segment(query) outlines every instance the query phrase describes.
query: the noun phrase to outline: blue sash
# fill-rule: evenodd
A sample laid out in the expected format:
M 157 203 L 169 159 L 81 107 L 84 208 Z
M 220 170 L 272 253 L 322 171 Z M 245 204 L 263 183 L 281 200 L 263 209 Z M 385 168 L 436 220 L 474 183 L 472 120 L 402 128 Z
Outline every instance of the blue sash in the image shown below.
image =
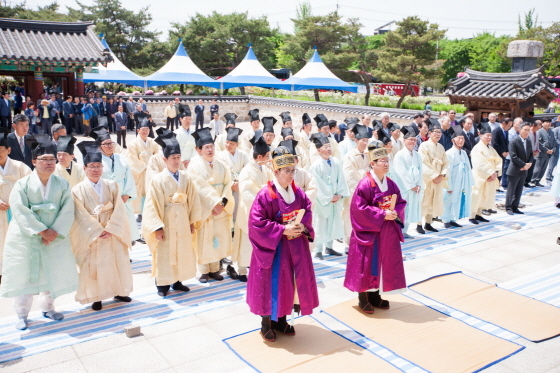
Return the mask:
M 375 239 L 373 247 L 373 253 L 371 261 L 371 275 L 376 277 L 379 276 L 379 248 L 378 248 L 379 235 L 377 235 L 378 237 Z
M 275 253 L 272 265 L 271 286 L 271 298 L 272 302 L 271 307 L 271 320 L 276 321 L 278 320 L 278 308 L 279 286 L 279 275 L 281 260 L 281 256 L 282 240 L 280 240 Z

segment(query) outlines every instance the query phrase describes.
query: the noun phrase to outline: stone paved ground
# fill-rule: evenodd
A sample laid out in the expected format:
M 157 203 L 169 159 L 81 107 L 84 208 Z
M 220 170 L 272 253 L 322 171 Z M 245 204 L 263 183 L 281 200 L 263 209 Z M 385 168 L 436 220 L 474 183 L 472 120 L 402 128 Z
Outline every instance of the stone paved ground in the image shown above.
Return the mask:
M 251 314 L 245 302 L 234 305 L 143 328 L 141 337 L 130 338 L 119 334 L 74 345 L 0 364 L 1 373 L 23 372 L 86 373 L 115 372 L 119 373 L 138 372 L 148 373 L 155 372 L 167 373 L 176 372 L 251 372 L 223 343 L 222 339 L 259 327 L 259 317 Z M 522 231 L 429 256 L 404 262 L 408 282 L 412 283 L 434 275 L 455 271 L 460 271 L 485 281 L 501 283 L 560 264 L 560 247 L 555 243 L 560 230 L 560 222 L 548 226 Z M 525 346 L 525 350 L 485 370 L 489 373 L 500 372 L 533 373 L 560 372 L 560 337 L 537 344 L 520 339 L 514 341 Z M 324 309 L 357 296 L 342 287 L 343 278 L 319 284 L 320 309 Z M 153 281 L 147 273 L 134 274 L 134 289 L 153 287 Z M 13 315 L 11 300 L 0 298 L 0 318 Z M 552 203 L 550 195 L 543 194 L 538 197 L 525 197 L 523 201 L 535 204 Z M 56 299 L 57 306 L 73 302 L 73 293 Z M 519 222 L 525 217 L 519 216 Z

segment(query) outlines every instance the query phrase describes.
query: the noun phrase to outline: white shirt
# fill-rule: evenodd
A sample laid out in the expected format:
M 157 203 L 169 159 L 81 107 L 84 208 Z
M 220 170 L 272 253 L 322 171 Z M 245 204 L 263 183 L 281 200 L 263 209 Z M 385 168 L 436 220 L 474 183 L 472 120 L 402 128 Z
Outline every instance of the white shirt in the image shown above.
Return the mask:
M 48 197 L 49 193 L 51 184 L 52 176 L 51 174 L 46 185 L 43 184 L 40 179 L 37 173 L 36 172 L 34 173 L 36 180 L 36 181 L 39 184 L 43 200 L 44 202 Z
M 10 159 L 11 158 L 7 157 L 6 162 L 4 166 L 5 167 L 0 166 L 0 172 L 3 174 L 1 175 L 6 175 L 7 172 L 9 168 L 10 164 Z
M 286 203 L 290 204 L 294 202 L 295 200 L 295 195 L 294 193 L 291 185 L 288 185 L 288 190 L 284 189 L 278 182 L 276 178 L 277 177 L 274 177 L 273 182 L 276 187 L 276 188 Z
M 101 177 L 97 183 L 92 182 L 89 178 L 85 178 L 87 179 L 94 190 L 98 195 L 100 199 L 101 202 L 102 200 L 103 192 L 101 179 Z
M 373 170 L 371 170 L 370 173 L 374 179 L 377 185 L 382 192 L 386 192 L 388 190 L 387 177 L 385 177 L 384 176 L 383 181 L 380 181 L 377 176 Z
M 167 168 L 166 169 L 167 171 L 172 178 L 177 184 L 178 186 L 179 184 L 179 179 L 177 179 L 175 178 L 175 174 L 172 172 Z M 180 179 L 180 176 L 179 171 L 177 171 L 177 175 L 178 175 Z
M 24 144 L 24 148 L 25 146 L 25 138 L 23 137 L 18 136 L 17 133 L 14 132 L 15 135 L 17 139 L 18 143 L 18 145 L 20 145 L 20 148 L 21 146 L 20 144 L 22 143 Z

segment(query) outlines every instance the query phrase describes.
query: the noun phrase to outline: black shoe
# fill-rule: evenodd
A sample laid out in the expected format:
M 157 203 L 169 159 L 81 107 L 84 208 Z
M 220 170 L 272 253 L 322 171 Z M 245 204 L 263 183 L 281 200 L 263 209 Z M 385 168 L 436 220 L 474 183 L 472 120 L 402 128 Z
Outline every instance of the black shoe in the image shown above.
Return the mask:
M 543 185 L 539 182 L 538 182 L 534 184 L 536 188 L 537 187 L 544 187 L 544 185 Z
M 264 340 L 270 342 L 274 342 L 276 339 L 276 334 L 273 329 L 271 320 L 269 316 L 264 316 L 266 317 L 262 317 L 261 326 L 261 334 Z
M 425 234 L 425 232 L 421 225 L 417 225 L 416 230 L 419 234 Z
M 340 253 L 331 248 L 326 248 L 325 250 L 325 254 L 329 255 L 338 256 L 342 256 L 342 253 Z
M 477 225 L 480 223 L 475 219 L 469 219 L 469 222 L 475 225 Z
M 487 211 L 492 214 L 496 214 L 497 212 L 497 211 L 492 209 L 488 209 Z
M 223 258 L 222 260 L 221 258 L 221 262 L 227 266 L 232 265 L 233 263 L 233 261 L 227 258 Z
M 157 292 L 158 296 L 164 297 L 167 296 L 167 292 L 165 291 L 159 291 Z
M 342 243 L 343 243 L 343 240 L 341 239 L 336 239 L 337 242 Z
M 449 224 L 453 227 L 457 227 L 459 228 L 463 226 L 454 221 L 451 221 Z
M 141 238 L 140 238 L 135 241 L 142 244 L 144 244 L 146 243 L 145 239 Z
M 202 274 L 199 279 L 199 282 L 203 283 L 207 283 L 210 278 L 209 274 Z
M 209 276 L 209 277 L 213 278 L 218 281 L 222 281 L 224 279 L 222 275 L 221 276 L 219 272 L 212 272 L 208 274 Z
M 452 228 L 451 224 L 449 223 L 444 223 L 444 228 L 448 229 Z
M 190 291 L 190 288 L 182 284 L 182 282 L 178 281 L 172 285 L 171 286 L 171 287 L 173 290 L 186 292 Z
M 373 305 L 369 303 L 369 299 L 368 294 L 367 292 L 363 292 L 359 293 L 359 307 L 364 313 L 369 314 L 373 314 L 374 310 Z
M 136 243 L 136 241 L 132 241 L 131 245 L 134 246 Z
M 116 295 L 118 296 L 114 296 L 113 299 L 116 300 L 124 302 L 131 302 L 131 298 L 127 296 L 122 296 Z
M 442 222 L 442 221 L 440 217 L 435 217 L 434 216 L 433 221 Z
M 431 226 L 431 224 L 425 223 L 424 228 L 424 230 L 434 232 L 439 232 L 439 231 Z
M 556 207 L 560 209 L 560 203 L 558 203 L 557 205 L 556 203 Z M 1 279 L 1 275 L 0 277 Z
M 523 212 L 518 209 L 513 209 L 513 213 L 518 214 L 524 214 L 524 212 Z
M 281 332 L 286 335 L 292 336 L 295 335 L 295 331 L 294 327 L 287 322 L 287 318 L 288 317 L 284 316 L 280 318 L 278 318 L 278 321 L 272 321 L 272 325 L 274 329 Z
M 228 276 L 232 279 L 236 280 L 239 279 L 239 275 L 236 271 L 235 268 L 230 265 L 228 265 L 226 269 L 226 272 Z
M 534 186 L 529 184 L 530 183 L 526 183 L 525 182 L 524 187 L 529 188 L 534 188 Z
M 385 300 L 382 299 L 378 291 L 375 292 L 367 292 L 368 300 L 371 305 L 378 308 L 383 309 L 388 309 L 390 308 L 389 301 Z
M 488 222 L 490 221 L 486 219 L 479 215 L 475 215 L 475 219 L 480 222 Z
M 93 302 L 91 307 L 93 311 L 98 311 L 102 309 L 102 302 L 100 301 L 96 302 Z
M 247 275 L 239 275 L 238 280 L 242 282 L 247 282 L 248 280 L 248 279 Z
M 491 214 L 489 210 L 485 209 L 483 209 L 481 213 L 484 215 L 488 215 L 487 216 Z
M 136 217 L 136 222 L 142 222 L 142 214 L 139 214 L 137 218 Z
M 505 212 L 509 215 L 514 215 L 514 212 L 512 210 L 508 210 Z
M 320 260 L 324 260 L 322 253 L 315 253 L 314 256 L 314 258 Z

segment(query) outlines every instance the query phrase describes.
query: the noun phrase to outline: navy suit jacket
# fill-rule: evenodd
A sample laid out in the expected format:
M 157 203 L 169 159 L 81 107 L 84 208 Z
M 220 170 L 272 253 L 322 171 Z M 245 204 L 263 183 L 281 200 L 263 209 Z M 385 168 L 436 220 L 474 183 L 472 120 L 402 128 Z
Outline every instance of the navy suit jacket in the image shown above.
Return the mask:
M 197 104 L 194 109 L 195 112 L 197 116 L 198 117 L 202 118 L 203 116 L 204 111 L 204 107 L 203 105 L 199 105 Z
M 509 152 L 509 133 L 506 131 L 505 137 L 501 125 L 492 131 L 492 145 L 502 159 L 504 159 L 501 153 Z
M 73 104 L 68 102 L 69 101 L 64 101 L 63 104 L 63 114 L 65 118 L 68 118 L 70 114 L 74 114 L 74 108 Z
M 8 104 L 7 106 L 5 100 L 2 96 L 2 98 L 0 98 L 0 116 L 10 116 L 11 114 L 11 104 L 10 100 L 8 100 Z
M 115 114 L 116 130 L 118 131 L 122 131 L 120 127 L 124 126 L 126 128 L 128 121 L 127 117 L 128 118 L 127 114 L 123 111 L 122 113 L 118 112 Z
M 23 162 L 27 165 L 32 169 L 34 168 L 32 162 L 32 155 L 31 150 L 28 145 L 24 143 L 24 153 L 22 154 L 17 138 L 14 132 L 7 135 L 7 142 L 11 149 L 9 156 L 12 159 Z M 26 135 L 23 139 L 27 139 L 31 135 Z

